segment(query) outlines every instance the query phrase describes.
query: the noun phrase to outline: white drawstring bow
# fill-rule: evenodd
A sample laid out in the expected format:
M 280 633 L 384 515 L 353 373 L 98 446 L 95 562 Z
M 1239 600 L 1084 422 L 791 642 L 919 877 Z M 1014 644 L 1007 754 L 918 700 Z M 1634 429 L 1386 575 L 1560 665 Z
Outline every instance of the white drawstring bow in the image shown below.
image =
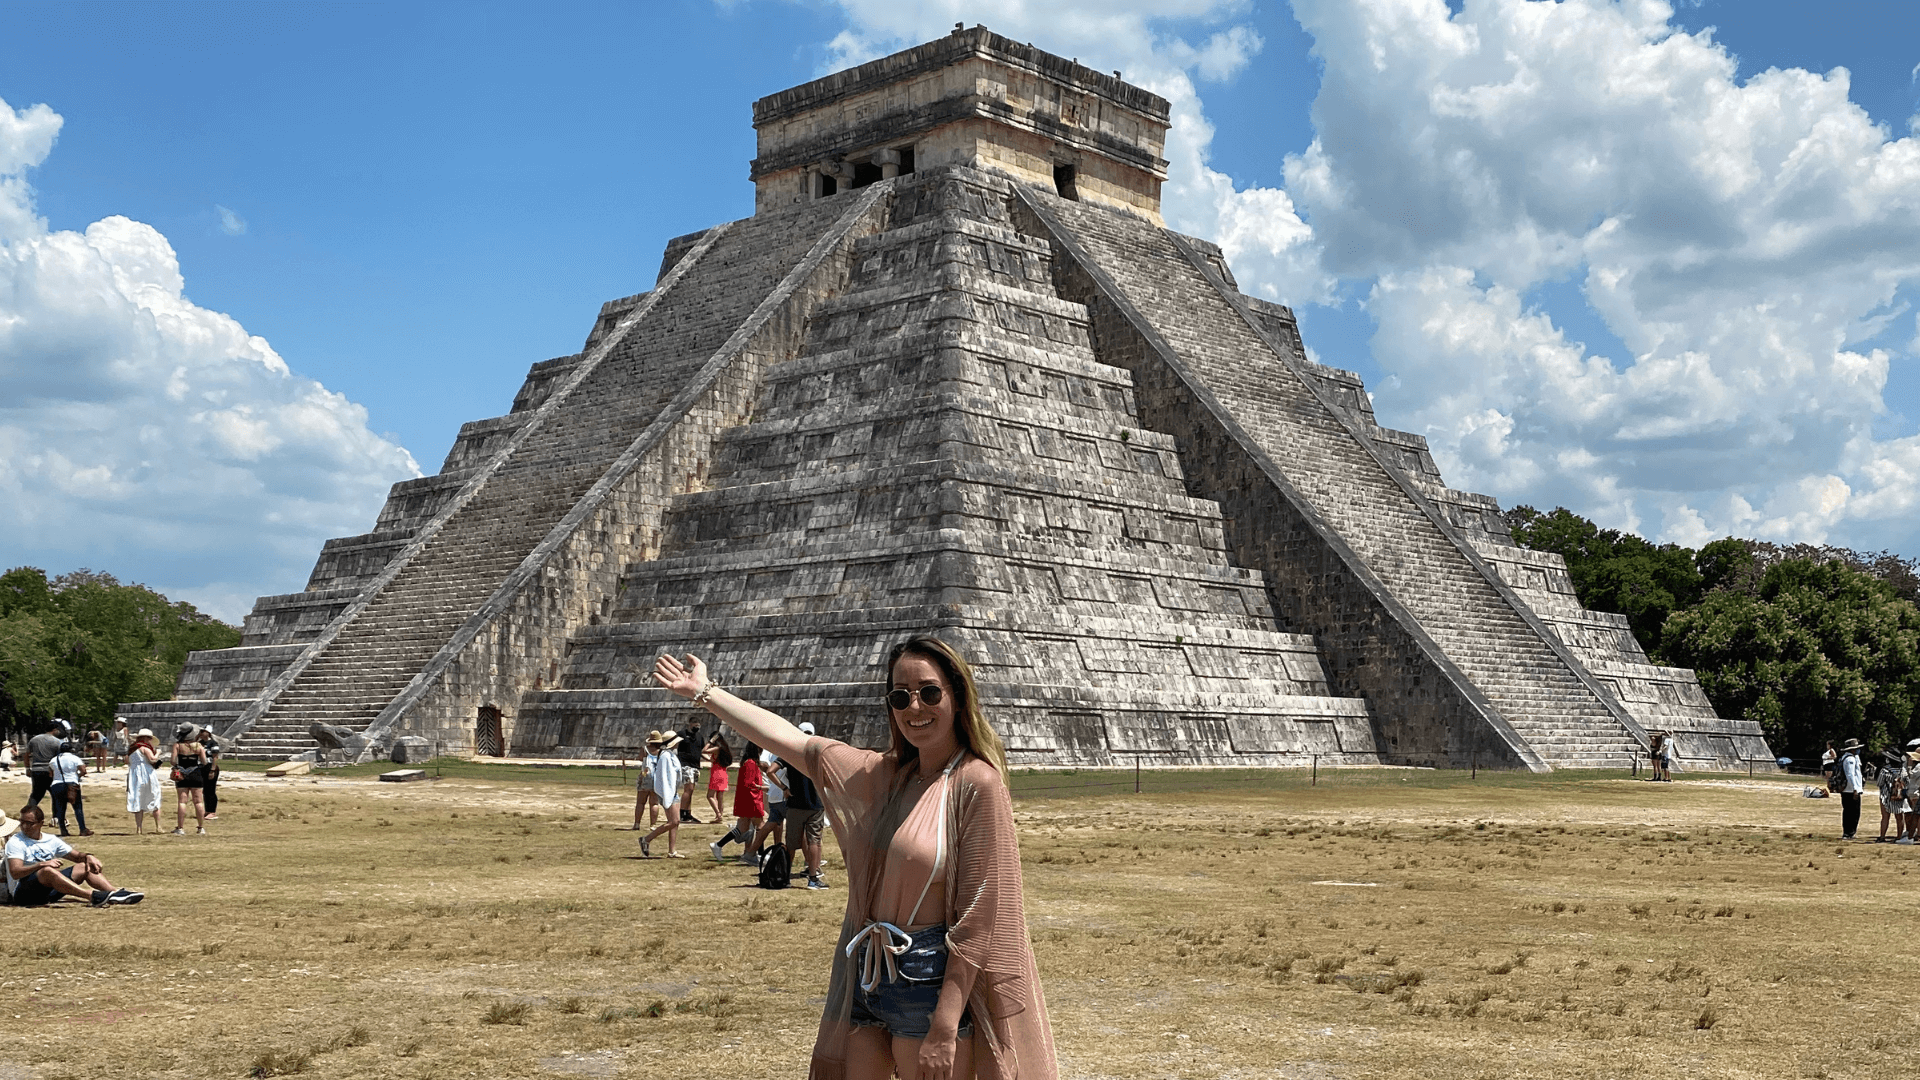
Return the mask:
M 912 948 L 913 937 L 890 922 L 881 921 L 868 924 L 849 941 L 845 953 L 851 959 L 863 942 L 867 945 L 860 961 L 860 986 L 863 992 L 870 994 L 884 981 L 890 983 L 898 979 L 897 959 Z

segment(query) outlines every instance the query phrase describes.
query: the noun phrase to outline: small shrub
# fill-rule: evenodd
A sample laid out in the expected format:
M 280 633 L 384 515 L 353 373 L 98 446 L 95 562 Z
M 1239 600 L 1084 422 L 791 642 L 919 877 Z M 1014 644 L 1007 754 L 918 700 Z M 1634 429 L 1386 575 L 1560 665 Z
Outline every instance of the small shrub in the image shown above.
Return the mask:
M 482 1019 L 482 1023 L 493 1025 L 520 1025 L 524 1023 L 530 1007 L 525 1003 L 519 1002 L 512 1003 L 500 1002 L 489 1007 Z
M 584 1004 L 581 998 L 574 996 L 563 999 L 556 1004 L 557 1011 L 566 1015 L 576 1015 L 584 1012 Z
M 1720 1018 L 1717 1008 L 1712 1005 L 1706 1005 L 1692 1022 L 1695 1030 L 1711 1030 L 1718 1023 Z
M 255 1078 L 262 1078 L 294 1074 L 304 1072 L 311 1063 L 312 1055 L 307 1051 L 286 1051 L 268 1050 L 256 1056 L 252 1064 L 249 1075 Z

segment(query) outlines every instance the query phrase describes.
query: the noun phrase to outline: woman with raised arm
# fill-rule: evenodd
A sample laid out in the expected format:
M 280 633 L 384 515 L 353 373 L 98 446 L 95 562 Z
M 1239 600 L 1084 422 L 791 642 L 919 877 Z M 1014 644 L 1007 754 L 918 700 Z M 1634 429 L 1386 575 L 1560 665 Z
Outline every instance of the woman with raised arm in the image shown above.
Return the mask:
M 1019 859 L 1001 742 L 982 714 L 970 668 L 951 646 L 933 637 L 917 637 L 894 648 L 888 658 L 891 747 L 884 755 L 802 732 L 783 718 L 735 696 L 711 681 L 697 657 L 659 657 L 654 674 L 659 684 L 699 705 L 814 780 L 823 798 L 847 867 L 848 903 L 808 1080 L 960 1080 L 980 1076 L 1014 1080 L 1054 1080 L 1058 1074 L 1053 1041 L 1024 919 Z

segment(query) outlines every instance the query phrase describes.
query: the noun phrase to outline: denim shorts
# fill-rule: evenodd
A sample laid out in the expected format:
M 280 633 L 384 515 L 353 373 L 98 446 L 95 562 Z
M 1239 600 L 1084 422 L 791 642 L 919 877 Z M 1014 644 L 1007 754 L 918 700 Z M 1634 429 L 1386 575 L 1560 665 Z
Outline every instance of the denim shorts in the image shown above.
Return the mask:
M 899 978 L 892 981 L 881 981 L 870 994 L 858 982 L 859 963 L 849 969 L 854 975 L 850 1021 L 855 1027 L 879 1027 L 896 1036 L 923 1040 L 929 1033 L 932 1014 L 937 1005 L 948 959 L 947 926 L 940 924 L 912 933 L 912 946 L 895 960 Z M 961 1016 L 956 1034 L 969 1038 L 972 1033 L 971 1013 L 969 1008 Z

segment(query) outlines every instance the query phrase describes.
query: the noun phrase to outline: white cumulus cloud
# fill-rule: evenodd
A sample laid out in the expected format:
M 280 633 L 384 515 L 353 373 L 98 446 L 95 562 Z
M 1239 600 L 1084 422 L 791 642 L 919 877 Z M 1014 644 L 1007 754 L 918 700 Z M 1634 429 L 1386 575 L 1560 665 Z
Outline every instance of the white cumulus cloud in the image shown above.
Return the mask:
M 1671 8 L 1654 0 L 1467 0 L 1457 16 L 1440 0 L 1297 0 L 1295 9 L 1325 64 L 1311 149 L 1288 162 L 1287 179 L 1332 272 L 1369 288 L 1376 360 L 1395 377 L 1376 389 L 1383 421 L 1428 434 L 1451 482 L 1515 501 L 1562 503 L 1612 524 L 1688 542 L 1723 534 L 1913 547 L 1920 490 L 1920 440 L 1874 437 L 1891 370 L 1912 368 L 1916 343 L 1887 346 L 1881 335 L 1911 314 L 1895 293 L 1920 285 L 1920 140 L 1895 137 L 1849 100 L 1849 73 L 1769 70 L 1740 83 L 1734 59 L 1706 33 L 1689 35 L 1671 26 Z M 1571 280 L 1626 351 L 1587 349 L 1526 299 L 1536 286 Z
M 191 303 L 173 247 L 152 227 L 117 215 L 95 222 L 83 232 L 50 229 L 35 212 L 26 172 L 46 159 L 63 121 L 44 104 L 17 111 L 0 100 L 0 502 L 9 507 L 8 528 L 0 537 L 0 563 L 37 563 L 53 573 L 83 565 L 142 581 L 232 620 L 244 614 L 254 594 L 298 590 L 324 538 L 365 530 L 392 482 L 420 474 L 408 451 L 368 430 L 366 409 L 291 370 L 270 345 L 231 317 Z

